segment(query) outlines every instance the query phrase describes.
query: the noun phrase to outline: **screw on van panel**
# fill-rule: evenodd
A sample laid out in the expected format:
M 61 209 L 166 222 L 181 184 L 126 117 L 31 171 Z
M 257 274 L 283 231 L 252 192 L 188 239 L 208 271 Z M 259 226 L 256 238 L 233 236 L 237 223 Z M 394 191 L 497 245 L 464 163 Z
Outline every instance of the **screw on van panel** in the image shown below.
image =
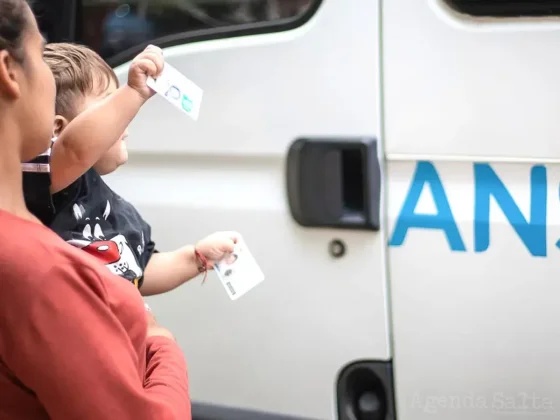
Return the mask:
M 333 239 L 329 244 L 329 252 L 332 257 L 336 258 L 340 258 L 344 256 L 346 252 L 346 246 L 342 240 L 338 239 Z

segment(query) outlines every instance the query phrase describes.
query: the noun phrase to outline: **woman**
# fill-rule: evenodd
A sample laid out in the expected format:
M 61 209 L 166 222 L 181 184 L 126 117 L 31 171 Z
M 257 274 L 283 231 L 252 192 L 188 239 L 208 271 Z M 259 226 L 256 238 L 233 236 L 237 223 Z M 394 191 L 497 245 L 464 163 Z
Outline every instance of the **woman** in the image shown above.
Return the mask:
M 122 281 L 84 253 L 68 245 L 34 218 L 25 207 L 22 189 L 21 162 L 32 158 L 48 148 L 53 127 L 55 90 L 53 77 L 42 58 L 44 43 L 30 9 L 24 0 L 0 0 L 0 341 L 0 418 L 4 420 L 37 419 L 116 419 L 191 419 L 185 361 L 180 350 L 168 331 L 157 326 L 151 316 L 147 316 L 141 297 L 130 283 Z

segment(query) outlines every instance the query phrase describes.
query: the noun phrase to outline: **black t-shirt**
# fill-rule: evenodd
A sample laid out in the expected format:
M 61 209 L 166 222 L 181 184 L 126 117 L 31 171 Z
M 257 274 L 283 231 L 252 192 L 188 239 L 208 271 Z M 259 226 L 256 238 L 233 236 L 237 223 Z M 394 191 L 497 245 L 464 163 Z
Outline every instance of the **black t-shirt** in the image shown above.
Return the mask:
M 153 253 L 156 252 L 154 243 L 151 239 L 151 228 L 142 218 L 134 206 L 112 191 L 95 170 L 90 169 L 73 184 L 52 196 L 52 200 L 45 201 L 43 191 L 47 183 L 50 188 L 50 173 L 44 173 L 42 177 L 48 177 L 49 181 L 24 185 L 26 200 L 31 211 L 67 242 L 100 259 L 110 271 L 132 282 L 139 287 L 141 286 L 145 269 Z M 47 209 L 51 208 L 55 211 L 38 211 L 42 208 Z M 38 197 L 42 198 L 43 202 L 38 206 Z

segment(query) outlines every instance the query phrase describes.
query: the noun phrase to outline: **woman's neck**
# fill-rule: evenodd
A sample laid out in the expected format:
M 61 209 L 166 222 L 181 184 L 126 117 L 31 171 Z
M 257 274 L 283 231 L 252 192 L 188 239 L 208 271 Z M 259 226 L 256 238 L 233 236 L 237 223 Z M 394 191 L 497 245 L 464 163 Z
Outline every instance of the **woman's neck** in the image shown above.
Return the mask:
M 21 167 L 20 154 L 17 143 L 13 140 L 18 135 L 17 128 L 10 127 L 10 124 L 3 124 L 4 120 L 0 122 L 0 209 L 26 219 L 36 221 L 36 220 L 26 208 L 23 192 L 22 170 Z

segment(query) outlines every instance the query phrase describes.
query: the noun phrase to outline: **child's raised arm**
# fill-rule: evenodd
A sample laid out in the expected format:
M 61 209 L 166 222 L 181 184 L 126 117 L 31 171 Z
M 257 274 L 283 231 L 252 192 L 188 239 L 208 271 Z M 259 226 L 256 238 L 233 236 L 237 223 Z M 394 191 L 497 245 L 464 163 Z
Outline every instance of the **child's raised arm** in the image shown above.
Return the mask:
M 52 147 L 50 164 L 51 178 L 51 193 L 58 192 L 74 182 L 97 162 L 103 154 L 121 138 L 126 129 L 141 107 L 155 92 L 146 85 L 148 76 L 157 77 L 163 69 L 164 61 L 161 49 L 154 46 L 149 46 L 134 59 L 130 65 L 128 77 L 128 84 L 122 87 L 99 103 L 89 108 L 75 118 L 62 129 Z

